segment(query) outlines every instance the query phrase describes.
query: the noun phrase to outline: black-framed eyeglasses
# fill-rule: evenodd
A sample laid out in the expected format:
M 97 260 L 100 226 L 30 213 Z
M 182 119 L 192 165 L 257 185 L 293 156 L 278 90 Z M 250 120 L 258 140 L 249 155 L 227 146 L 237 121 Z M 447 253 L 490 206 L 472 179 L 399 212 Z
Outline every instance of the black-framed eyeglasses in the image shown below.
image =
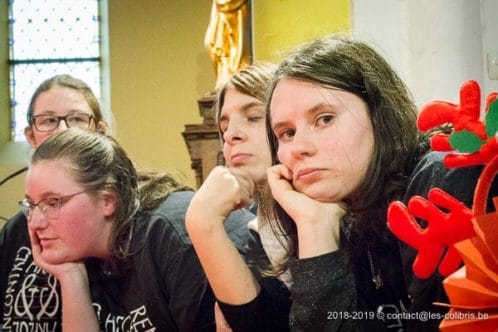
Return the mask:
M 47 132 L 55 130 L 59 125 L 60 121 L 63 120 L 68 128 L 73 127 L 84 129 L 88 129 L 93 118 L 93 115 L 84 113 L 77 113 L 64 116 L 58 116 L 45 114 L 33 116 L 33 124 L 36 129 L 41 132 Z
M 29 220 L 32 213 L 35 207 L 38 207 L 40 211 L 46 218 L 51 219 L 55 219 L 59 217 L 60 212 L 60 208 L 71 199 L 75 196 L 84 193 L 89 190 L 83 190 L 85 191 L 78 192 L 74 194 L 57 197 L 53 197 L 40 200 L 38 203 L 31 203 L 28 199 L 24 199 L 18 202 L 19 206 L 26 217 Z

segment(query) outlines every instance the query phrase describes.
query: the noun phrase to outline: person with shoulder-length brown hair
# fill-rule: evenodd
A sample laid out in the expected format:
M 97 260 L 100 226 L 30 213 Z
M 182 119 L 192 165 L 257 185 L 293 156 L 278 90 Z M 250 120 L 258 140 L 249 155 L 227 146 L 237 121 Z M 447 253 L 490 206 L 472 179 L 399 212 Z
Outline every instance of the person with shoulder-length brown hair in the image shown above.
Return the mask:
M 406 200 L 415 195 L 426 196 L 429 189 L 437 186 L 471 207 L 475 185 L 482 168 L 446 169 L 443 164 L 443 154 L 430 152 L 428 148 L 428 134 L 419 132 L 416 125 L 417 111 L 408 89 L 395 71 L 373 47 L 351 36 L 335 35 L 310 42 L 286 57 L 277 71 L 269 92 L 267 125 L 274 166 L 268 170 L 268 180 L 273 199 L 273 218 L 286 235 L 289 245 L 286 256 L 281 262 L 280 271 L 289 268 L 293 282 L 291 290 L 293 303 L 290 315 L 290 327 L 294 330 L 324 330 L 331 331 L 368 330 L 376 331 L 391 330 L 436 331 L 447 309 L 433 303 L 448 301 L 442 283 L 443 277 L 438 274 L 423 280 L 415 277 L 412 270 L 415 251 L 396 239 L 387 228 L 387 208 L 393 200 Z M 496 196 L 498 189 L 495 185 L 489 197 Z M 343 215 L 337 215 L 337 205 L 345 211 Z
M 271 163 L 270 152 L 266 136 L 265 125 L 266 112 L 264 102 L 265 95 L 277 65 L 267 63 L 256 63 L 238 71 L 219 89 L 215 105 L 216 116 L 223 145 L 223 153 L 227 166 L 219 166 L 212 170 L 194 197 L 187 212 L 186 221 L 188 231 L 196 251 L 220 306 L 225 313 L 231 306 L 235 306 L 251 301 L 262 288 L 271 295 L 272 306 L 276 313 L 268 320 L 263 312 L 257 320 L 268 321 L 272 331 L 288 330 L 287 326 L 289 306 L 288 273 L 276 278 L 266 276 L 260 272 L 270 270 L 271 263 L 279 260 L 285 251 L 280 239 L 274 235 L 268 222 L 260 216 L 261 211 L 260 200 L 266 189 L 266 172 Z M 251 207 L 257 214 L 257 218 L 249 223 L 251 236 L 245 258 L 241 257 L 227 236 L 223 226 L 228 213 L 245 205 Z M 243 315 L 235 319 L 228 313 L 228 324 L 235 332 L 242 326 L 259 330 L 251 324 L 246 324 Z
M 62 307 L 62 326 L 64 331 L 104 331 L 127 330 L 184 331 L 214 330 L 214 297 L 200 265 L 185 228 L 184 217 L 193 192 L 169 175 L 154 173 L 141 174 L 123 148 L 112 137 L 99 133 L 72 128 L 52 136 L 37 148 L 32 157 L 27 175 L 25 188 L 26 198 L 19 203 L 27 218 L 34 260 L 39 267 L 55 276 L 60 284 Z M 225 227 L 229 236 L 241 251 L 245 244 L 247 221 L 254 216 L 246 210 L 240 210 L 228 217 Z

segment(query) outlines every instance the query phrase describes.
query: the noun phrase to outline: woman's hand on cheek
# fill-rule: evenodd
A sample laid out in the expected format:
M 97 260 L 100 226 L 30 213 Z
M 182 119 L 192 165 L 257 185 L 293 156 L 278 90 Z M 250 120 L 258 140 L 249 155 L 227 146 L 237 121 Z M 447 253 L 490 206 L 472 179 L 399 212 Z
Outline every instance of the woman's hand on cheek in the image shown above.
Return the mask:
M 43 249 L 40 244 L 39 239 L 35 231 L 29 229 L 30 240 L 31 240 L 32 253 L 34 260 L 38 267 L 39 267 L 46 272 L 53 275 L 58 279 L 61 284 L 66 280 L 74 280 L 76 275 L 78 279 L 82 278 L 87 281 L 87 275 L 86 268 L 83 262 L 79 261 L 72 262 L 68 262 L 56 264 L 52 264 L 46 261 L 43 257 L 42 253 Z
M 299 192 L 295 191 L 290 182 L 292 178 L 291 171 L 283 165 L 276 165 L 269 168 L 267 173 L 268 177 L 268 183 L 274 198 L 294 221 L 297 227 L 299 243 L 299 257 L 303 258 L 316 256 L 337 250 L 339 247 L 339 242 L 340 238 L 339 233 L 340 221 L 346 211 L 337 203 L 326 203 L 315 200 Z
M 281 164 L 270 167 L 267 172 L 269 185 L 274 198 L 284 209 L 295 222 L 298 227 L 305 224 L 314 225 L 325 223 L 335 222 L 343 216 L 345 212 L 338 203 L 326 203 L 315 200 L 295 190 L 291 184 L 292 174 L 288 168 Z

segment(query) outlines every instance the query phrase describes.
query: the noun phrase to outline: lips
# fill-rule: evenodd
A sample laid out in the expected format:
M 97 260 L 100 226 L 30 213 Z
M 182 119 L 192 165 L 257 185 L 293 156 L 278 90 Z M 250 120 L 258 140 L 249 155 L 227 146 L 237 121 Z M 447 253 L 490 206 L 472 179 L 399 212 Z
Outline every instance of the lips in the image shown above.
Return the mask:
M 313 182 L 319 179 L 320 175 L 321 169 L 317 168 L 307 168 L 303 169 L 300 169 L 296 174 L 295 180 L 301 182 Z
M 55 239 L 56 238 L 44 237 L 39 237 L 39 242 L 42 247 L 46 247 L 50 245 Z
M 250 154 L 242 153 L 239 153 L 232 155 L 230 159 L 231 164 L 234 165 L 241 164 L 245 162 L 253 155 Z
M 40 245 L 44 248 L 45 248 L 49 247 L 52 242 L 52 240 L 50 239 L 40 239 Z

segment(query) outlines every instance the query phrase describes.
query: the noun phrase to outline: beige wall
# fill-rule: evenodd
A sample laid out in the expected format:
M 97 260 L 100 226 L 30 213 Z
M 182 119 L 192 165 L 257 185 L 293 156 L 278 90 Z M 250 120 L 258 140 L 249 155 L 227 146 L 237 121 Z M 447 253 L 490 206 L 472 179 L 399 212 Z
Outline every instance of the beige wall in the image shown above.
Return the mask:
M 311 1 L 295 0 L 280 1 L 274 0 L 253 0 L 255 4 L 254 9 L 254 42 L 256 57 L 261 59 L 277 61 L 290 49 L 295 45 L 311 39 L 337 32 L 350 30 L 351 24 L 351 11 L 350 0 L 315 0 Z
M 111 0 L 109 4 L 109 21 L 111 88 L 112 108 L 117 124 L 117 138 L 141 164 L 154 168 L 175 168 L 185 175 L 191 185 L 195 185 L 194 174 L 190 167 L 190 160 L 181 134 L 185 123 L 200 123 L 196 101 L 202 95 L 211 91 L 214 85 L 214 71 L 202 42 L 209 19 L 212 0 L 185 1 L 169 0 L 152 0 L 141 2 L 133 0 Z M 350 26 L 349 1 L 343 0 L 338 1 L 322 0 L 314 2 L 312 8 L 300 0 L 286 1 L 282 8 L 282 1 L 254 0 L 255 59 L 274 60 L 278 58 L 275 51 L 302 41 L 333 32 L 346 29 Z M 295 29 L 290 30 L 289 21 Z
M 164 169 L 179 169 L 192 186 L 195 185 L 194 174 L 190 167 L 190 159 L 181 134 L 186 123 L 200 123 L 201 119 L 198 113 L 197 101 L 202 95 L 211 91 L 214 85 L 214 70 L 202 42 L 209 19 L 211 0 L 182 1 L 172 0 L 150 0 L 146 1 L 124 0 L 110 0 L 109 6 L 110 71 L 111 79 L 111 105 L 116 121 L 116 131 L 118 139 L 141 166 Z
M 181 135 L 185 123 L 201 123 L 196 100 L 213 89 L 215 80 L 213 68 L 203 44 L 204 35 L 209 19 L 212 0 L 179 1 L 175 0 L 108 0 L 111 108 L 116 122 L 116 134 L 119 140 L 141 167 L 178 170 L 192 187 L 196 184 L 186 146 Z M 254 0 L 255 59 L 260 60 L 277 60 L 279 56 L 277 50 L 322 35 L 345 29 L 350 26 L 350 11 L 349 0 L 315 0 L 311 7 L 309 2 L 298 0 Z M 7 127 L 4 122 L 10 111 L 4 97 L 8 94 L 8 74 L 4 65 L 0 70 L 0 74 L 4 79 L 0 80 L 0 178 L 25 164 L 28 154 L 17 145 L 5 144 Z M 0 188 L 0 216 L 10 216 L 18 211 L 17 201 L 24 196 L 22 176 Z M 0 47 L 0 61 L 8 56 Z M 0 2 L 0 10 L 6 6 L 6 2 Z M 0 16 L 2 22 L 7 19 Z

